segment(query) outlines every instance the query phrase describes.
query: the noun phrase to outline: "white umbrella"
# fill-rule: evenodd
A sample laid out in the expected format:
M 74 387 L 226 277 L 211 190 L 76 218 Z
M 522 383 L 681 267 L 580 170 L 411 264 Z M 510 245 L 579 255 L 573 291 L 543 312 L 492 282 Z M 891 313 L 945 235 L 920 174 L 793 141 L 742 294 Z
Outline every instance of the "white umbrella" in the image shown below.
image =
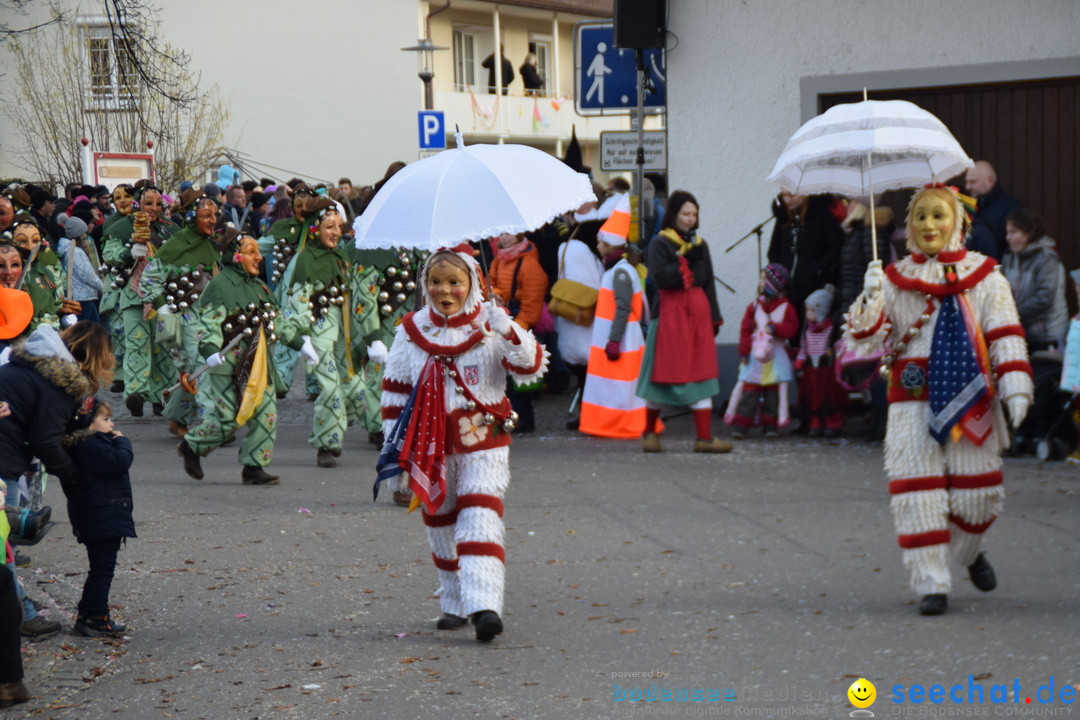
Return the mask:
M 874 195 L 888 190 L 919 187 L 928 183 L 943 181 L 973 166 L 972 161 L 942 122 L 932 114 L 907 101 L 865 101 L 857 103 L 837 105 L 807 122 L 793 134 L 767 180 L 795 194 L 837 193 L 853 197 L 869 195 L 873 212 Z M 873 244 L 876 259 L 876 226 L 871 223 L 875 236 Z
M 354 225 L 357 248 L 410 247 L 431 250 L 467 241 L 536 229 L 560 214 L 595 199 L 588 177 L 572 170 L 557 158 L 532 147 L 512 144 L 463 146 L 459 133 L 458 146 L 411 164 L 399 171 L 382 187 Z

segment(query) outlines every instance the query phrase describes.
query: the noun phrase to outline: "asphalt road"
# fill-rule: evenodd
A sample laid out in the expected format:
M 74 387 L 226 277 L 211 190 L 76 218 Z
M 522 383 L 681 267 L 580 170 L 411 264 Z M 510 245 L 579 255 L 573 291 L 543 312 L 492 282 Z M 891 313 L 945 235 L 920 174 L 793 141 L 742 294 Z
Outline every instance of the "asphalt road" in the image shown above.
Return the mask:
M 949 614 L 919 617 L 893 536 L 879 445 L 842 440 L 750 439 L 725 456 L 693 455 L 690 418 L 670 421 L 662 455 L 644 455 L 637 443 L 586 438 L 562 428 L 569 395 L 538 403 L 539 432 L 514 441 L 507 509 L 506 632 L 489 645 L 477 645 L 469 628 L 436 632 L 436 580 L 419 513 L 408 515 L 385 495 L 371 502 L 375 451 L 354 428 L 337 469 L 319 469 L 306 439 L 311 408 L 296 389 L 283 406 L 275 471 L 284 477 L 277 488 L 241 486 L 234 445 L 204 459 L 205 481 L 186 477 L 161 419 L 128 420 L 120 407 L 118 427 L 133 439 L 137 538 L 122 549 L 112 597 L 115 616 L 130 628 L 122 641 L 89 640 L 68 633 L 85 571 L 85 557 L 69 532 L 58 482 L 45 492 L 59 522 L 31 554 L 30 585 L 65 631 L 26 647 L 27 682 L 36 698 L 1 717 L 132 719 L 165 718 L 611 718 L 628 716 L 849 717 L 848 686 L 861 675 L 877 686 L 876 717 L 959 716 L 1062 717 L 1077 712 L 1061 693 L 1080 680 L 1078 536 L 1080 470 L 1019 459 L 1006 461 L 1007 510 L 988 534 L 987 549 L 1000 579 L 997 591 L 981 594 L 957 567 Z M 937 683 L 964 702 L 912 702 Z M 1039 687 L 1053 682 L 1054 703 L 1040 705 Z M 687 701 L 633 701 L 681 691 Z

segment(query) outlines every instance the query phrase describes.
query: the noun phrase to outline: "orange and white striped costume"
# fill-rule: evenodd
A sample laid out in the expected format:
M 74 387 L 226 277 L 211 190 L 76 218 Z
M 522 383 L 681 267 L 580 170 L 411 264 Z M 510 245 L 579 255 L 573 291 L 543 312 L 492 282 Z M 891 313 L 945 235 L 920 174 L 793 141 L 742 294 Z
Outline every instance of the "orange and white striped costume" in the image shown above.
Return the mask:
M 604 273 L 601 281 L 593 326 L 587 373 L 582 400 L 579 430 L 583 433 L 603 437 L 634 439 L 640 438 L 645 428 L 645 403 L 635 392 L 644 349 L 644 340 L 641 324 L 645 307 L 639 273 L 624 257 Z M 611 361 L 604 350 L 610 341 L 619 342 L 620 354 L 618 360 Z M 624 289 L 622 293 L 616 293 L 616 285 Z

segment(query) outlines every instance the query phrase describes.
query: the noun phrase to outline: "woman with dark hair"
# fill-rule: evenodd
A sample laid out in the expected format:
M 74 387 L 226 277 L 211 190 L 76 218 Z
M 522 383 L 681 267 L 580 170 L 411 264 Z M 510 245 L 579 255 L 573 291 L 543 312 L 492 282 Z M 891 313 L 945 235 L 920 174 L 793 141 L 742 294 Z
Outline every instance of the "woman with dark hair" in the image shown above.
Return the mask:
M 651 318 L 645 352 L 637 385 L 637 395 L 646 401 L 646 424 L 642 447 L 645 452 L 660 452 L 662 448 L 656 429 L 662 405 L 689 406 L 693 412 L 697 437 L 693 446 L 694 452 L 723 453 L 732 450 L 732 445 L 712 435 L 711 424 L 712 397 L 719 392 L 718 369 L 714 338 L 723 322 L 716 299 L 711 258 L 707 244 L 697 233 L 699 204 L 694 196 L 685 191 L 674 191 L 669 198 L 660 232 L 649 244 L 646 261 L 649 275 L 657 291 L 649 306 Z
M 773 211 L 776 221 L 767 254 L 769 262 L 781 264 L 788 268 L 791 278 L 788 296 L 796 308 L 801 322 L 805 299 L 813 292 L 829 284 L 838 285 L 839 264 L 844 238 L 839 222 L 832 212 L 833 197 L 829 196 L 815 196 L 795 195 L 783 190 L 773 204 Z
M 1006 241 L 1008 248 L 1002 259 L 1002 269 L 1012 289 L 1030 352 L 1049 349 L 1054 346 L 1063 347 L 1068 321 L 1068 312 L 1065 294 L 1065 275 L 1064 266 L 1057 252 L 1054 240 L 1045 234 L 1041 217 L 1034 211 L 1022 209 L 1013 212 L 1006 219 Z

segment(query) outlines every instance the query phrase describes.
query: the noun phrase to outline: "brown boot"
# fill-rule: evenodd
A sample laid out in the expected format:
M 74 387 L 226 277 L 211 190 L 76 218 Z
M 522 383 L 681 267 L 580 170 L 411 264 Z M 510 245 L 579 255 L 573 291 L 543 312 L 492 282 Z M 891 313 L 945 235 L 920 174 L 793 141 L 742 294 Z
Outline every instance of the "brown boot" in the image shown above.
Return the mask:
M 648 433 L 642 437 L 642 446 L 643 452 L 650 453 L 658 453 L 662 451 L 662 449 L 659 437 L 656 433 Z
M 246 465 L 242 469 L 242 480 L 244 485 L 276 485 L 280 483 L 280 477 L 267 473 L 263 467 Z
M 200 457 L 190 446 L 186 441 L 182 440 L 177 447 L 177 453 L 183 460 L 184 471 L 191 477 L 195 479 L 200 480 L 204 478 L 204 473 L 201 467 L 201 462 Z
M 337 466 L 336 460 L 332 450 L 324 448 L 319 448 L 317 452 L 317 466 L 325 468 L 333 468 Z
M 171 419 L 168 424 L 168 431 L 175 436 L 182 438 L 186 435 L 189 427 Z
M 732 444 L 722 440 L 714 436 L 709 440 L 699 439 L 695 439 L 693 446 L 693 452 L 698 453 L 729 453 L 733 448 Z
M 27 702 L 31 697 L 30 693 L 22 681 L 18 681 L 0 684 L 0 708 L 6 708 L 16 704 Z

